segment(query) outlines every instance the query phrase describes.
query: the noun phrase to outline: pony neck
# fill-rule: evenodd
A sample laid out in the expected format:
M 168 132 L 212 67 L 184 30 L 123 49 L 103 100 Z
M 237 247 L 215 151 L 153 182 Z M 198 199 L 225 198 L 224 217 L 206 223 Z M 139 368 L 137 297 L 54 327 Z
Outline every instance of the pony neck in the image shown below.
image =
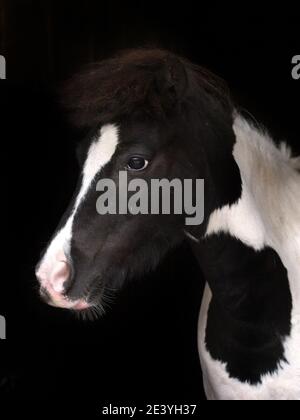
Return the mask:
M 254 127 L 244 120 L 241 116 L 236 115 L 233 127 L 236 137 L 233 153 L 233 158 L 239 170 L 242 189 L 240 197 L 233 203 L 221 205 L 217 204 L 215 209 L 208 216 L 204 235 L 198 243 L 194 240 L 194 253 L 200 258 L 202 266 L 211 266 L 216 261 L 210 260 L 210 255 L 218 259 L 218 263 L 222 264 L 222 253 L 226 254 L 225 245 L 219 248 L 217 238 L 221 235 L 225 235 L 240 242 L 241 246 L 245 246 L 258 253 L 269 247 L 276 252 L 288 273 L 289 288 L 292 294 L 293 308 L 293 317 L 300 320 L 300 268 L 299 264 L 300 258 L 300 186 L 299 159 L 292 159 L 290 150 L 284 145 L 278 148 L 267 133 Z M 229 255 L 223 260 L 224 267 L 219 267 L 221 273 L 227 264 L 237 264 L 238 255 L 232 254 L 233 261 L 228 261 Z M 211 252 L 206 252 L 209 247 Z

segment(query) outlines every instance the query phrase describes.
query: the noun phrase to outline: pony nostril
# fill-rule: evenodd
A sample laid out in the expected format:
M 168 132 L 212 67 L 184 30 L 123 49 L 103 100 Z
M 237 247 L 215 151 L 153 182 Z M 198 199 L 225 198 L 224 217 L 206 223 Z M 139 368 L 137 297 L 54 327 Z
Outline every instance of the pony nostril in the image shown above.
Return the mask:
M 63 293 L 65 290 L 65 283 L 69 280 L 71 272 L 70 265 L 65 261 L 58 261 L 54 266 L 49 280 L 54 291 L 58 293 Z

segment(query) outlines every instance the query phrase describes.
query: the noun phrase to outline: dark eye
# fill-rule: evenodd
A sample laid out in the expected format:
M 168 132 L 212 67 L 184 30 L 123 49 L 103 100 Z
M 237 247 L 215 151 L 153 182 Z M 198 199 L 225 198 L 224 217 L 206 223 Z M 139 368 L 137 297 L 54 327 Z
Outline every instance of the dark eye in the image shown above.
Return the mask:
M 148 166 L 149 162 L 145 159 L 141 157 L 135 156 L 137 157 L 131 157 L 128 162 L 127 167 L 127 169 L 134 171 L 140 171 L 144 169 Z

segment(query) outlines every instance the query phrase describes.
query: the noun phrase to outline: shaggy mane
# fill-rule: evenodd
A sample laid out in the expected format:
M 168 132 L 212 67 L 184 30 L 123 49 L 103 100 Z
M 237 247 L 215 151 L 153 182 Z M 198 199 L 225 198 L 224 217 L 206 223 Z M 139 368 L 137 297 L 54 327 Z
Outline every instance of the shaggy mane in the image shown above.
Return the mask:
M 81 73 L 73 77 L 66 85 L 63 91 L 63 104 L 69 111 L 71 119 L 78 127 L 92 127 L 137 113 L 142 113 L 156 119 L 163 118 L 176 108 L 183 107 L 198 97 L 204 102 L 213 98 L 219 104 L 223 104 L 228 109 L 232 109 L 230 97 L 225 83 L 205 69 L 192 63 L 185 59 L 167 51 L 156 49 L 134 49 L 136 50 L 123 51 L 114 57 L 89 66 Z M 171 72 L 174 65 L 182 69 L 186 76 L 187 88 L 176 94 L 176 105 L 166 97 L 165 91 L 159 87 L 167 70 Z M 174 84 L 179 83 L 178 74 L 174 74 Z

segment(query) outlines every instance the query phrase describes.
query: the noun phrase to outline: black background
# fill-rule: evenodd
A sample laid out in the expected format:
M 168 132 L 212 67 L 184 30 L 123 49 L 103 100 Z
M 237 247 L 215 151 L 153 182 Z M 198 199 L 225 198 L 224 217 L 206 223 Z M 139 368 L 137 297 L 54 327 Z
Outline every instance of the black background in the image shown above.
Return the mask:
M 78 171 L 74 155 L 74 144 L 82 135 L 67 125 L 64 114 L 58 105 L 57 90 L 65 80 L 87 63 L 107 57 L 119 49 L 147 45 L 169 48 L 212 70 L 227 81 L 237 102 L 268 127 L 277 140 L 288 139 L 296 153 L 300 153 L 298 100 L 300 91 L 300 81 L 291 79 L 292 57 L 300 53 L 299 16 L 296 10 L 250 3 L 230 7 L 213 2 L 188 1 L 175 3 L 144 1 L 66 1 L 0 0 L 0 53 L 7 59 L 7 81 L 0 80 L 1 220 L 0 313 L 7 318 L 7 340 L 0 342 L 0 392 L 2 397 L 17 400 L 48 400 L 52 407 L 62 403 L 67 406 L 88 407 L 99 411 L 105 403 L 126 404 L 166 403 L 171 402 L 196 403 L 204 400 L 196 340 L 197 322 L 203 284 L 200 270 L 186 245 L 172 252 L 154 273 L 127 286 L 104 318 L 95 323 L 81 323 L 67 312 L 50 308 L 40 302 L 33 273 L 39 254 L 52 233 L 72 194 Z

